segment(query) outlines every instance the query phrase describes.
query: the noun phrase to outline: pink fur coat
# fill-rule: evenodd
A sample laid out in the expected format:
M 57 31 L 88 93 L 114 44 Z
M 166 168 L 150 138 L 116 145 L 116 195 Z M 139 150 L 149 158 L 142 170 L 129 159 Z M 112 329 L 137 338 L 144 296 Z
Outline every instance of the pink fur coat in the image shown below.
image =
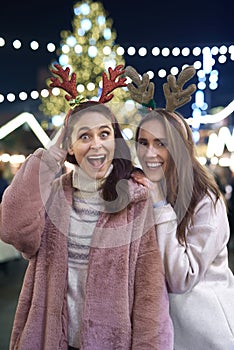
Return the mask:
M 165 284 L 163 267 L 158 248 L 151 210 L 152 205 L 148 200 L 147 190 L 129 180 L 131 203 L 119 213 L 111 214 L 105 213 L 101 214 L 93 236 L 89 260 L 85 303 L 83 315 L 82 350 L 173 350 L 173 331 L 169 311 L 168 297 Z M 15 246 L 29 261 L 15 317 L 10 346 L 10 350 L 67 350 L 68 345 L 67 288 L 68 259 L 67 238 L 72 198 L 71 173 L 67 174 L 55 179 L 55 175 L 58 170 L 57 164 L 45 150 L 37 150 L 34 154 L 28 157 L 6 191 L 1 206 L 1 219 L 0 236 L 2 240 Z

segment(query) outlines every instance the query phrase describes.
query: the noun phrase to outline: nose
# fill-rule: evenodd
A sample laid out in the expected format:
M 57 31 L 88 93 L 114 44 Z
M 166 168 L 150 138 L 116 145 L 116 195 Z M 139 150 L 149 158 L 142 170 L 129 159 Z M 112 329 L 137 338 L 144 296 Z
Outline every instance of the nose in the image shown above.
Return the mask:
M 102 145 L 99 138 L 98 137 L 94 137 L 90 146 L 91 149 L 95 150 L 99 150 L 102 146 Z
M 151 145 L 150 144 L 147 148 L 145 155 L 148 157 L 156 157 L 158 154 L 159 153 L 157 149 Z

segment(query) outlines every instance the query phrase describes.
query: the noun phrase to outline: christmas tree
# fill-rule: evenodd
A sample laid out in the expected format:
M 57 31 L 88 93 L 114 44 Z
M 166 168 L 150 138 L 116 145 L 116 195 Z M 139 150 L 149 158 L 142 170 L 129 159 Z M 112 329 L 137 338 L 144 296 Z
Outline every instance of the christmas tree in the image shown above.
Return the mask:
M 89 0 L 80 2 L 74 4 L 74 17 L 72 22 L 73 32 L 65 30 L 61 32 L 61 42 L 58 56 L 58 62 L 63 68 L 70 67 L 70 73 L 76 72 L 77 76 L 77 88 L 78 94 L 82 94 L 86 99 L 98 99 L 101 93 L 102 72 L 108 72 L 109 67 L 115 68 L 119 64 L 125 64 L 122 54 L 118 54 L 119 45 L 115 43 L 116 36 L 116 31 L 112 29 L 113 20 L 108 18 L 103 6 L 100 2 L 94 2 Z M 41 111 L 48 117 L 64 114 L 68 111 L 69 107 L 68 103 L 64 97 L 64 93 L 61 89 L 54 91 L 50 88 L 50 95 L 45 98 L 41 98 L 42 103 L 40 107 Z M 127 119 L 124 103 L 129 97 L 128 93 L 125 88 L 120 88 L 115 91 L 113 100 L 107 103 L 117 116 L 120 122 L 124 123 Z M 48 78 L 47 84 L 49 87 L 50 81 Z

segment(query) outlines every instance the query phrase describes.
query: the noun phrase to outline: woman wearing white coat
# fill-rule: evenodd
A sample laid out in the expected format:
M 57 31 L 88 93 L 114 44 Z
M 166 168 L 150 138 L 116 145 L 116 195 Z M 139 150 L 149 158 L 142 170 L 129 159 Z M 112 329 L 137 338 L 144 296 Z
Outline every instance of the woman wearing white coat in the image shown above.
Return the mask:
M 178 90 L 184 100 L 195 90 L 192 86 L 182 91 L 183 85 L 191 74 L 191 69 L 182 73 L 177 81 L 170 76 L 164 87 L 164 92 L 167 99 L 166 109 L 153 109 L 143 117 L 136 131 L 136 143 L 137 155 L 146 178 L 140 173 L 134 176 L 135 180 L 151 188 L 152 197 L 154 202 L 154 211 L 157 222 L 157 236 L 160 250 L 163 258 L 170 301 L 170 313 L 173 321 L 175 334 L 175 350 L 229 350 L 234 349 L 234 277 L 228 265 L 228 256 L 227 245 L 229 238 L 229 227 L 225 203 L 215 181 L 206 168 L 200 164 L 197 158 L 191 130 L 182 116 L 174 111 L 182 101 L 178 97 Z M 135 90 L 130 86 L 132 94 Z

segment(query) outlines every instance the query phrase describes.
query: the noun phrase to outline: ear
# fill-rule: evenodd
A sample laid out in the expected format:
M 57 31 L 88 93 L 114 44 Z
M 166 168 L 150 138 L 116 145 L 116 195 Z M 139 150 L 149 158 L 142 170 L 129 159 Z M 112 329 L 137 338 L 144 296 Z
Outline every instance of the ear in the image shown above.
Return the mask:
M 69 146 L 68 149 L 68 154 L 70 155 L 74 155 L 74 152 L 72 146 Z

